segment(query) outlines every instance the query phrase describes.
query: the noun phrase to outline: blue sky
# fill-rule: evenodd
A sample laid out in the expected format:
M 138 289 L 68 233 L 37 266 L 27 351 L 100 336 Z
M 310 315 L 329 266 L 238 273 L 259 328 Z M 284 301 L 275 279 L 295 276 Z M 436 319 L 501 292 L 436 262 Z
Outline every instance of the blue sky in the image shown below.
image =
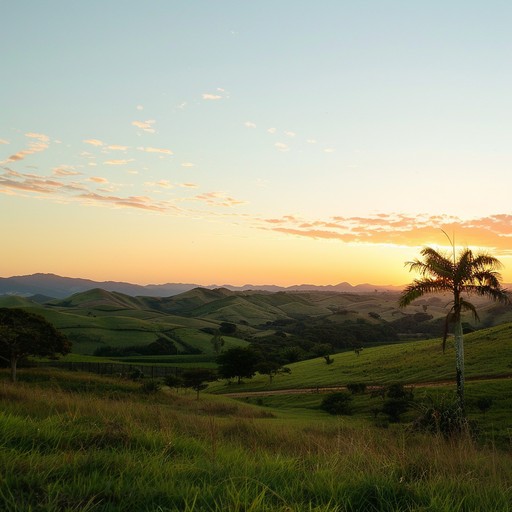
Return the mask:
M 445 244 L 441 228 L 455 235 L 457 243 L 489 249 L 503 259 L 507 276 L 512 232 L 510 223 L 512 74 L 510 65 L 512 6 L 509 2 L 287 1 L 274 2 L 210 1 L 88 1 L 20 1 L 8 3 L 0 41 L 4 49 L 0 128 L 0 211 L 9 252 L 3 276 L 41 271 L 145 282 L 181 281 L 224 282 L 334 283 L 340 281 L 402 282 L 408 278 L 402 266 L 424 244 Z M 91 251 L 104 262 L 91 266 Z M 62 253 L 62 240 L 70 241 Z

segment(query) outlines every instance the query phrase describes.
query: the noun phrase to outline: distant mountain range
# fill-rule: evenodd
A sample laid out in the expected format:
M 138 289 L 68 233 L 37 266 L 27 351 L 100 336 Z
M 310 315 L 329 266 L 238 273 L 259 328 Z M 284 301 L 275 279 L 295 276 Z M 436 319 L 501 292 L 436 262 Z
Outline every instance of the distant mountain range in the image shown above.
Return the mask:
M 130 283 L 110 281 L 99 282 L 87 279 L 64 277 L 53 274 L 37 273 L 32 275 L 14 276 L 0 279 L 0 295 L 14 295 L 29 296 L 38 295 L 50 298 L 65 298 L 75 293 L 82 292 L 97 288 L 112 292 L 117 292 L 132 296 L 142 296 L 165 297 L 176 295 L 198 287 L 211 289 L 224 288 L 234 291 L 258 290 L 270 292 L 289 291 L 320 291 L 346 293 L 365 293 L 385 291 L 401 291 L 402 287 L 390 285 L 386 286 L 367 284 L 352 285 L 346 282 L 335 285 L 320 286 L 308 284 L 296 285 L 288 287 L 282 287 L 274 285 L 254 285 L 248 284 L 243 286 L 221 285 L 214 285 L 204 286 L 190 283 L 169 283 L 156 285 L 152 284 L 144 286 Z

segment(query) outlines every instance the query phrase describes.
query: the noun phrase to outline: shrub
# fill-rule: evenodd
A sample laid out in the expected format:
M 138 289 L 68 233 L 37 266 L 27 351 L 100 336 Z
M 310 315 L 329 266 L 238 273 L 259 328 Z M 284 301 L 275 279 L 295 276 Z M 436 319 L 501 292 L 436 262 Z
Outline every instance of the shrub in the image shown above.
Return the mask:
M 364 394 L 366 390 L 367 386 L 365 383 L 348 383 L 346 386 L 347 390 L 353 394 Z
M 476 400 L 475 404 L 480 411 L 484 414 L 490 409 L 493 404 L 494 401 L 492 397 L 484 396 L 486 397 L 481 397 Z
M 164 379 L 164 384 L 169 387 L 178 389 L 179 387 L 183 385 L 183 379 L 179 376 L 172 374 L 168 374 Z
M 408 410 L 410 405 L 407 399 L 400 398 L 390 398 L 384 402 L 382 408 L 382 412 L 388 416 L 390 422 L 396 423 L 400 421 L 400 416 Z
M 400 421 L 400 416 L 410 408 L 413 397 L 413 391 L 405 388 L 403 384 L 399 383 L 394 383 L 383 390 L 382 398 L 386 397 L 387 399 L 383 404 L 381 411 L 388 416 L 388 420 L 391 422 L 396 423 Z
M 456 401 L 451 401 L 445 402 L 444 399 L 440 403 L 434 403 L 431 399 L 431 404 L 425 408 L 421 415 L 414 421 L 413 426 L 414 429 L 435 434 L 440 434 L 447 438 L 458 436 L 463 433 L 471 433 L 472 428 L 469 423 L 459 405 Z
M 327 395 L 322 401 L 320 407 L 323 410 L 333 415 L 350 415 L 352 412 L 351 407 L 352 397 L 350 393 L 344 392 L 338 392 Z
M 141 391 L 147 394 L 152 394 L 156 393 L 160 390 L 161 386 L 161 385 L 158 381 L 154 380 L 146 380 L 148 381 L 144 381 L 141 387 Z

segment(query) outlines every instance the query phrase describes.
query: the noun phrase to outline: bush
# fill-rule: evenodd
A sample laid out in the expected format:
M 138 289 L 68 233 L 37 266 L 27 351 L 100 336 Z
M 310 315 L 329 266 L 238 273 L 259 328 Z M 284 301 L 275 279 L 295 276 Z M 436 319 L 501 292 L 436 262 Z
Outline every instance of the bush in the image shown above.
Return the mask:
M 486 397 L 481 397 L 476 400 L 475 404 L 480 411 L 484 414 L 490 409 L 494 402 L 493 398 L 492 397 L 484 396 Z
M 364 394 L 366 390 L 367 386 L 365 383 L 349 383 L 345 386 L 349 392 L 353 394 Z
M 390 422 L 395 423 L 400 422 L 400 416 L 408 410 L 410 405 L 407 399 L 400 398 L 390 398 L 384 402 L 382 408 L 382 412 L 388 416 Z
M 142 392 L 148 394 L 152 394 L 156 393 L 160 390 L 161 386 L 161 385 L 158 381 L 152 380 L 148 380 L 142 383 L 141 390 Z
M 445 402 L 443 399 L 440 403 L 435 403 L 431 400 L 430 406 L 427 406 L 421 415 L 414 421 L 413 425 L 414 429 L 435 434 L 440 434 L 447 438 L 458 436 L 463 433 L 471 433 L 472 428 L 456 401 Z
M 183 379 L 179 376 L 177 376 L 173 374 L 168 374 L 164 379 L 164 384 L 172 388 L 176 388 L 177 389 L 183 385 Z
M 383 404 L 381 412 L 388 416 L 388 421 L 395 423 L 400 422 L 400 416 L 410 408 L 413 397 L 413 391 L 405 388 L 403 384 L 399 383 L 395 383 L 382 390 L 382 398 L 386 397 L 387 399 Z
M 351 406 L 352 398 L 351 394 L 344 392 L 338 392 L 327 395 L 322 401 L 320 408 L 330 414 L 335 415 L 350 415 L 352 412 Z

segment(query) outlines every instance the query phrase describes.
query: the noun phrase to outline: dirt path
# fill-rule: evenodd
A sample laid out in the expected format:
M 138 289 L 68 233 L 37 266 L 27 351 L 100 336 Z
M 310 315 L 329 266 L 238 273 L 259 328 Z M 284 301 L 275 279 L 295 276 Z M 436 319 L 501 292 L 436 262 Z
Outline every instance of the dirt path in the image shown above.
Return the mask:
M 255 397 L 262 396 L 284 395 L 297 394 L 321 394 L 338 391 L 347 390 L 346 386 L 332 386 L 328 387 L 316 387 L 300 388 L 280 389 L 263 391 L 251 391 L 228 393 L 222 395 L 233 398 L 241 398 L 251 396 Z M 447 380 L 443 381 L 422 382 L 414 383 L 408 383 L 404 385 L 407 387 L 429 388 L 455 385 L 454 380 Z M 465 381 L 468 382 L 486 380 L 503 380 L 512 378 L 512 374 L 506 374 L 504 375 L 482 376 L 465 378 Z M 385 386 L 368 386 L 367 390 L 371 392 L 380 390 Z

